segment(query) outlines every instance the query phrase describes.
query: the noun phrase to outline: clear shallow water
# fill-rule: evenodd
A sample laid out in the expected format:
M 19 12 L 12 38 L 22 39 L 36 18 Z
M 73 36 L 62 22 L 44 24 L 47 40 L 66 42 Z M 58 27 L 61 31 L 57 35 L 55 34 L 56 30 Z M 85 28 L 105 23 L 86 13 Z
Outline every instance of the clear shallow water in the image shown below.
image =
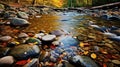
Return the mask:
M 114 21 L 106 21 L 101 19 L 95 18 L 88 16 L 85 15 L 85 14 L 74 12 L 55 12 L 57 13 L 49 14 L 41 15 L 41 17 L 37 18 L 33 17 L 35 18 L 29 19 L 29 20 L 31 24 L 26 30 L 29 31 L 27 30 L 32 31 L 39 32 L 40 30 L 44 30 L 49 33 L 50 32 L 54 30 L 61 29 L 68 32 L 72 33 L 74 35 L 79 35 L 80 27 L 80 23 L 83 22 L 87 22 L 87 20 L 91 20 L 97 22 L 98 25 L 113 26 L 113 25 L 116 26 L 120 26 L 120 23 L 118 23 L 119 21 L 118 22 Z

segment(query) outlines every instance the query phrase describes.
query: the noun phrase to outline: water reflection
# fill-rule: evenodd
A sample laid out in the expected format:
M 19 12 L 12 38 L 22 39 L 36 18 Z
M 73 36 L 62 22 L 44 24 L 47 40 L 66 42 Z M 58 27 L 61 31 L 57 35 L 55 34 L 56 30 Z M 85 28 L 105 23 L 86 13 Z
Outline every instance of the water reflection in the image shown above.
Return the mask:
M 75 11 L 73 12 L 57 12 L 53 14 L 48 14 L 40 16 L 42 17 L 35 18 L 35 17 L 29 20 L 31 23 L 31 24 L 26 30 L 38 32 L 41 30 L 45 30 L 46 32 L 50 32 L 54 30 L 60 29 L 70 32 L 74 35 L 77 36 L 75 35 L 79 35 L 80 29 L 80 23 L 83 22 L 87 22 L 88 18 L 90 20 L 96 21 L 94 22 L 97 22 L 97 24 L 102 25 L 108 25 L 106 26 L 114 25 L 118 25 L 119 27 L 119 23 L 110 21 L 105 21 L 101 19 L 95 18 L 88 16 L 84 15 L 86 14 L 75 12 Z
M 42 15 L 42 16 L 38 18 L 34 17 L 29 20 L 31 23 L 31 24 L 26 30 L 38 32 L 41 30 L 46 30 L 44 31 L 49 32 L 53 30 L 58 29 L 58 28 L 60 25 L 61 24 L 57 22 L 58 17 L 53 15 Z

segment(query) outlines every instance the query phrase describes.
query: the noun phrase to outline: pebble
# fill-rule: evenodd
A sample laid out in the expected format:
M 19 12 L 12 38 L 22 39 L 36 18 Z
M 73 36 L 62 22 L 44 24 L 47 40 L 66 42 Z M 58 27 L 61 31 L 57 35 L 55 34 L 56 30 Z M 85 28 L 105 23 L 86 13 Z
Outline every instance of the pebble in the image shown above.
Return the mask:
M 120 64 L 120 61 L 118 60 L 112 60 L 110 61 L 116 64 Z
M 29 36 L 25 33 L 21 33 L 17 36 L 20 38 L 25 38 Z
M 1 38 L 0 36 L 0 40 L 3 41 L 8 41 L 12 39 L 12 37 L 10 36 L 2 36 Z
M 7 56 L 0 58 L 0 65 L 5 64 L 9 64 L 9 65 L 14 63 L 14 61 L 15 61 L 13 56 Z

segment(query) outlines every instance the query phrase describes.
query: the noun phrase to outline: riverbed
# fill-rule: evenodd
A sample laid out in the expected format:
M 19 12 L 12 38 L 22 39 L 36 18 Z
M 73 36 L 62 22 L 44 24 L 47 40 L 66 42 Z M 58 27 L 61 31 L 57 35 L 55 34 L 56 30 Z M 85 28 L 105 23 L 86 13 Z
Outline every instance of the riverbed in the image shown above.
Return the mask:
M 80 28 L 80 24 L 81 22 L 85 23 L 83 22 L 88 22 L 88 20 L 93 21 L 97 24 L 101 26 L 115 26 L 120 27 L 120 23 L 117 23 L 120 21 L 109 21 L 99 18 L 92 17 L 87 15 L 83 13 L 79 13 L 75 11 L 71 11 L 73 12 L 56 12 L 53 14 L 49 14 L 37 15 L 41 17 L 39 17 L 35 18 L 37 17 L 31 17 L 29 20 L 31 24 L 26 30 L 29 31 L 27 30 L 32 31 L 39 32 L 40 30 L 44 30 L 48 33 L 54 30 L 56 30 L 61 29 L 70 33 L 71 33 L 76 36 L 79 35 Z

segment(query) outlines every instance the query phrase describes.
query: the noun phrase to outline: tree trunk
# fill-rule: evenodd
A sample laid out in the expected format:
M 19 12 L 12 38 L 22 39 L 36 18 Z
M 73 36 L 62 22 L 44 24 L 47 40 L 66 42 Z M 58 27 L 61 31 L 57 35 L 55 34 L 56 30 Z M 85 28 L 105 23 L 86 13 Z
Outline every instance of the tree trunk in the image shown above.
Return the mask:
M 16 0 L 16 3 L 20 3 L 20 0 Z
M 34 5 L 36 1 L 37 0 L 33 0 L 32 3 L 32 5 Z

